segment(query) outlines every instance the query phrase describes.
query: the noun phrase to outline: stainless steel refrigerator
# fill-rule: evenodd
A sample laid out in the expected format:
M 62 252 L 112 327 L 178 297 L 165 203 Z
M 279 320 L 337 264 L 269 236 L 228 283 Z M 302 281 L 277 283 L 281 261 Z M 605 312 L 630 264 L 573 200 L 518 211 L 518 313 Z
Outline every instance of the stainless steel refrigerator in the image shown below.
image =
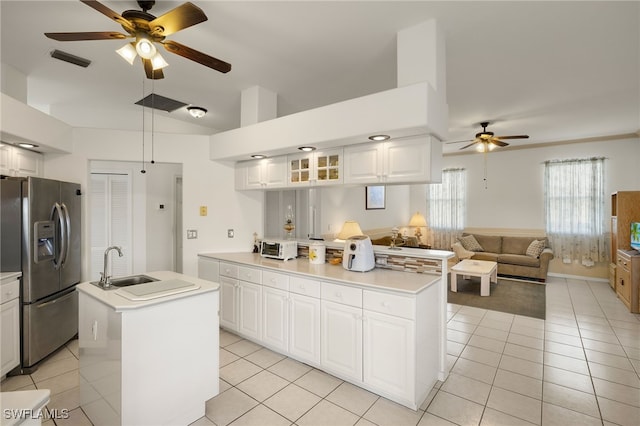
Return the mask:
M 1 271 L 22 271 L 21 296 L 21 368 L 28 371 L 38 362 L 53 352 L 78 333 L 78 297 L 74 286 L 80 282 L 81 268 L 80 227 L 81 192 L 79 184 L 32 177 L 26 178 L 10 178 L 0 179 L 1 215 Z

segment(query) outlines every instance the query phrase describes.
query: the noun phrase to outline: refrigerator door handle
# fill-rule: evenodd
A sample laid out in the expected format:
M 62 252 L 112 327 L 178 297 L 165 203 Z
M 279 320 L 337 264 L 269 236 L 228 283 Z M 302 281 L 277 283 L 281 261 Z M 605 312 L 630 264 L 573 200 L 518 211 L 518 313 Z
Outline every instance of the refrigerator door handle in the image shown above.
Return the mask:
M 61 264 L 64 266 L 67 260 L 69 254 L 71 238 L 71 229 L 70 216 L 68 208 L 63 202 L 61 205 L 61 211 L 64 216 L 61 220 L 65 222 L 65 231 L 62 236 L 63 242 L 63 247 L 61 250 Z
M 53 260 L 54 267 L 56 270 L 60 269 L 64 254 L 67 249 L 66 234 L 66 223 L 64 219 L 64 214 L 62 208 L 60 204 L 56 202 L 52 208 L 51 217 L 52 221 L 57 215 L 57 220 L 60 226 L 61 242 L 60 252 L 57 258 Z
M 34 306 L 38 309 L 44 308 L 50 305 L 56 304 L 57 303 L 62 302 L 71 298 L 74 297 L 74 292 L 72 291 L 63 296 L 43 303 Z

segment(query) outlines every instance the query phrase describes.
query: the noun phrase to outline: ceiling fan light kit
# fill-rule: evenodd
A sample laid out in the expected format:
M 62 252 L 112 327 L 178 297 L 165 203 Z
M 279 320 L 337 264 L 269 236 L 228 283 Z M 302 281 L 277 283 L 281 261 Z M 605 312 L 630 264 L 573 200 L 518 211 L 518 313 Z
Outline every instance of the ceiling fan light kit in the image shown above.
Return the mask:
M 187 109 L 191 116 L 195 118 L 200 118 L 204 117 L 207 112 L 207 109 L 197 106 L 189 106 L 191 107 L 187 107 Z
M 132 43 L 128 43 L 122 47 L 121 48 L 116 50 L 117 53 L 131 65 L 133 65 L 134 61 L 137 56 L 137 52 L 135 47 L 134 47 Z

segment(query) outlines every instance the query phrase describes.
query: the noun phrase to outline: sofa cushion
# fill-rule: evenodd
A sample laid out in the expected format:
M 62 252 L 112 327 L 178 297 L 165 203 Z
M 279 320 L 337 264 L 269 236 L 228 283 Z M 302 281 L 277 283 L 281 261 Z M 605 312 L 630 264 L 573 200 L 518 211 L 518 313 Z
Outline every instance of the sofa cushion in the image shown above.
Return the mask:
M 502 237 L 500 236 L 487 235 L 473 234 L 473 235 L 481 246 L 483 247 L 484 251 L 495 253 L 502 253 Z
M 458 238 L 458 240 L 466 250 L 467 250 L 475 252 L 480 252 L 485 251 L 484 249 L 479 243 L 473 235 L 465 235 L 467 236 L 462 236 Z
M 472 259 L 475 260 L 481 260 L 498 262 L 498 260 L 499 254 L 495 253 L 487 252 L 477 252 L 473 255 Z
M 502 249 L 501 253 L 509 254 L 513 254 L 526 255 L 527 250 L 532 241 L 536 240 L 540 240 L 544 241 L 546 246 L 546 238 L 525 237 L 503 236 Z
M 526 255 L 535 258 L 539 258 L 539 257 L 541 253 L 544 249 L 546 244 L 544 240 L 535 240 L 530 243 L 530 244 L 526 251 Z
M 466 250 L 462 245 L 460 242 L 456 242 L 452 244 L 452 248 L 458 259 L 462 260 L 471 258 L 474 254 L 474 252 Z
M 499 263 L 517 265 L 533 267 L 540 267 L 540 259 L 525 255 L 511 254 L 501 254 L 497 256 L 497 260 Z

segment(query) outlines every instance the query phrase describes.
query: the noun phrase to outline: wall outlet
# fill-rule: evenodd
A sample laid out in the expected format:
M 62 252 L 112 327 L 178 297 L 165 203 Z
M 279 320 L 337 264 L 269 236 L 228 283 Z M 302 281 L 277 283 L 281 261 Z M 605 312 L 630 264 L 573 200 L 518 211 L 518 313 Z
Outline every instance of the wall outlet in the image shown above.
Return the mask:
M 196 230 L 187 230 L 187 239 L 197 239 L 198 237 L 198 231 Z
M 227 233 L 228 238 L 234 238 L 234 229 L 229 229 L 228 228 Z
M 199 212 L 200 210 L 200 216 L 207 216 L 207 206 L 200 206 Z

